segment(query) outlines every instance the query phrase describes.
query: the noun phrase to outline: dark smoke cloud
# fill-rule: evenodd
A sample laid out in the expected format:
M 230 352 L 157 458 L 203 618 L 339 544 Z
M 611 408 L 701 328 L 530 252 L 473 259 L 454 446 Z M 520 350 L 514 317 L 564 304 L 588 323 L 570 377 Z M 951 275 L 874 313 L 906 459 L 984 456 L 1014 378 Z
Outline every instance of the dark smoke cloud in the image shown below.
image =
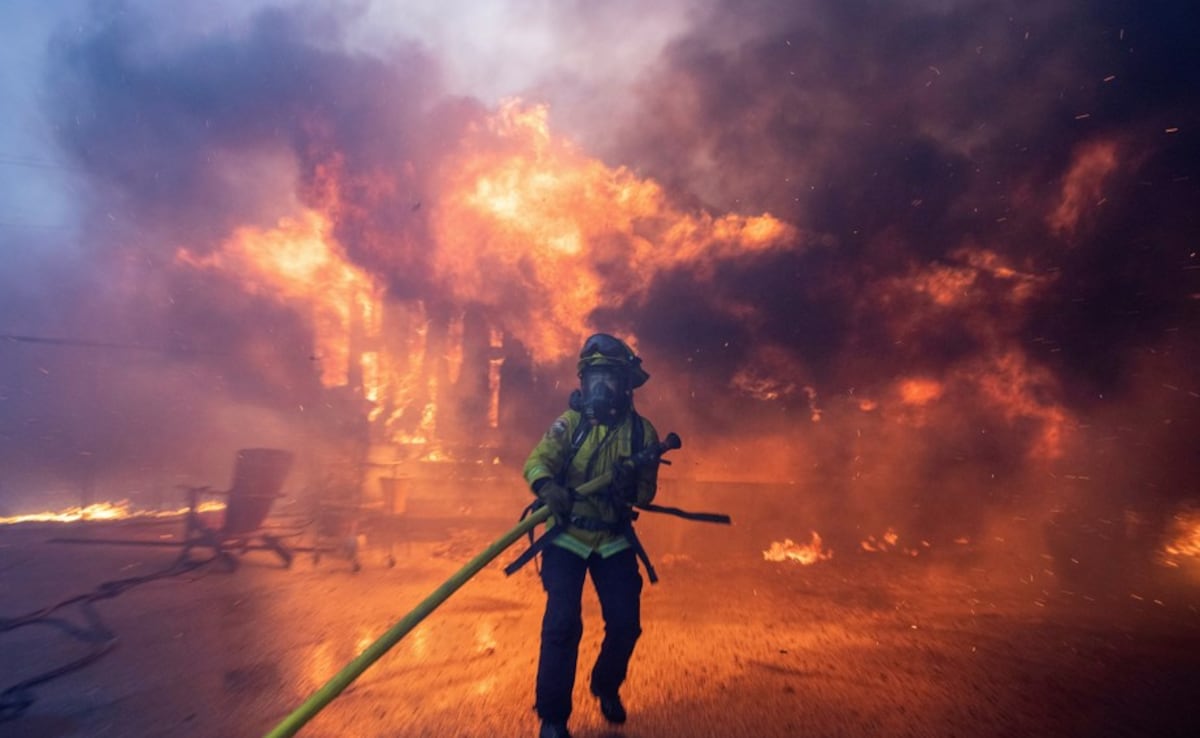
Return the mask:
M 857 515 L 906 520 L 905 507 L 947 511 L 950 527 L 978 533 L 982 512 L 1021 497 L 1043 509 L 1063 500 L 1060 484 L 1038 495 L 1015 491 L 1039 475 L 1067 470 L 1105 482 L 1087 490 L 1095 509 L 1111 512 L 1125 506 L 1161 513 L 1162 503 L 1195 497 L 1200 401 L 1193 367 L 1200 357 L 1195 248 L 1196 126 L 1200 121 L 1200 55 L 1190 33 L 1199 15 L 1185 3 L 901 3 L 856 1 L 811 3 L 731 2 L 716 6 L 707 20 L 672 44 L 640 85 L 637 112 L 625 123 L 612 155 L 671 187 L 680 197 L 719 210 L 773 213 L 808 231 L 804 247 L 728 264 L 715 285 L 697 294 L 685 269 L 660 279 L 650 297 L 635 306 L 638 335 L 680 374 L 711 378 L 693 416 L 735 438 L 748 427 L 728 420 L 740 416 L 797 436 L 795 470 L 824 464 L 840 480 L 875 478 L 839 488 Z M 897 403 L 865 416 L 850 396 L 880 398 L 900 376 L 954 377 L 1002 346 L 1020 350 L 1039 379 L 1024 388 L 1041 406 L 1035 415 L 1015 420 L 967 386 L 948 391 L 935 415 L 907 425 Z M 765 342 L 790 360 L 796 388 L 809 383 L 822 393 L 822 428 L 805 422 L 811 398 L 798 390 L 772 403 L 745 400 L 737 413 L 717 397 Z M 1055 228 L 1053 218 L 1081 156 L 1097 146 L 1112 146 L 1117 164 L 1085 201 L 1071 228 Z M 1047 467 L 1029 459 L 1055 405 L 1069 413 L 1070 451 Z M 941 306 L 920 286 L 946 274 L 969 277 L 969 296 Z M 753 306 L 754 321 L 731 322 L 712 313 L 713 298 Z M 991 253 L 1012 271 L 982 266 L 975 254 Z M 943 526 L 914 519 L 925 531 Z M 1015 480 L 998 492 L 996 478 Z
M 1090 308 L 1072 311 L 1083 324 L 1064 327 L 1058 342 L 1080 342 L 1061 354 L 1083 374 L 1122 356 L 1090 340 L 1103 331 L 1106 345 L 1156 340 L 1150 336 L 1191 311 L 1186 262 L 1187 201 L 1197 192 L 1190 175 L 1196 159 L 1190 137 L 1165 135 L 1164 130 L 1197 119 L 1197 53 L 1183 30 L 1192 16 L 1175 3 L 1165 12 L 1127 3 L 1075 4 L 829 2 L 808 4 L 734 3 L 717 10 L 707 27 L 674 43 L 642 90 L 642 107 L 625 133 L 623 156 L 644 172 L 720 210 L 770 211 L 817 233 L 816 247 L 780 256 L 756 269 L 733 269 L 725 289 L 762 294 L 771 338 L 837 360 L 826 327 L 845 321 L 847 289 L 868 290 L 880 278 L 926 262 L 946 259 L 969 239 L 1040 271 L 1060 270 L 1065 283 L 1029 321 L 1036 324 L 1084 298 Z M 1087 225 L 1086 244 L 1051 233 L 1043 221 L 1078 146 L 1107 137 L 1118 138 L 1131 165 L 1103 190 L 1107 201 Z M 1130 302 L 1114 310 L 1095 307 L 1114 300 Z M 845 341 L 858 333 L 834 330 Z M 1117 376 L 1094 378 L 1111 386 Z
M 156 29 L 132 11 L 107 18 L 92 34 L 61 33 L 54 44 L 55 63 L 49 80 L 62 146 L 104 183 L 109 198 L 103 205 L 144 227 L 160 222 L 170 237 L 208 248 L 236 226 L 270 219 L 282 199 L 325 199 L 320 166 L 350 172 L 344 217 L 348 228 L 364 228 L 357 215 L 367 211 L 397 236 L 420 226 L 404 219 L 420 201 L 428 164 L 473 111 L 470 105 L 442 101 L 437 63 L 416 45 L 398 46 L 387 59 L 342 51 L 345 19 L 335 13 L 269 9 L 254 16 L 243 31 L 209 36 L 178 49 L 154 45 Z M 388 198 L 363 190 L 363 178 L 381 172 L 395 181 Z M 437 104 L 437 127 L 426 124 L 429 108 Z M 298 194 L 293 191 L 293 174 L 303 183 Z M 347 238 L 352 248 L 362 239 Z

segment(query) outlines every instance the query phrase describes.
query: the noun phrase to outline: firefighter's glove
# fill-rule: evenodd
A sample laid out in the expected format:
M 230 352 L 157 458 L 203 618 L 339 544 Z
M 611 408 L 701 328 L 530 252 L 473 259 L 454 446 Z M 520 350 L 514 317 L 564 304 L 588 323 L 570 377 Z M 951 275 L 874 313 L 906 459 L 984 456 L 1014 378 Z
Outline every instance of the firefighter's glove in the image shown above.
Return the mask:
M 630 460 L 622 460 L 613 465 L 611 487 L 614 497 L 619 501 L 625 504 L 632 504 L 636 502 L 637 492 L 637 470 Z
M 569 522 L 574 500 L 574 496 L 571 490 L 552 481 L 548 481 L 538 490 L 538 495 L 549 508 L 554 516 L 560 523 L 565 524 Z

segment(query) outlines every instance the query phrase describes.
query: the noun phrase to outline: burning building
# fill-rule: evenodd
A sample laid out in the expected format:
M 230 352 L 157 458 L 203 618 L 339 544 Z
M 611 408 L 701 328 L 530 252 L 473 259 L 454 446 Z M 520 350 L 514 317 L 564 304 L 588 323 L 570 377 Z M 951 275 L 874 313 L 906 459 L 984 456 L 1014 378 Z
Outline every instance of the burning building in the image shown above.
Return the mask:
M 1119 2 L 1042 4 L 826 2 L 788 4 L 680 0 L 647 10 L 626 2 L 543 11 L 480 62 L 454 50 L 476 27 L 461 17 L 437 26 L 413 4 L 410 17 L 384 5 L 247 7 L 183 21 L 143 4 L 86 4 L 39 47 L 38 114 L 71 222 L 51 233 L 0 230 L 9 257 L 0 277 L 0 517 L 127 498 L 161 509 L 179 504 L 174 486 L 225 478 L 234 449 L 267 445 L 297 452 L 295 487 L 373 496 L 387 476 L 513 478 L 530 446 L 566 403 L 580 339 L 598 329 L 628 337 L 653 375 L 637 402 L 687 444 L 666 482 L 699 507 L 745 507 L 737 533 L 757 565 L 803 563 L 806 573 L 875 557 L 1013 566 L 1052 592 L 1079 592 L 1166 569 L 1186 580 L 1194 566 L 1200 405 L 1195 232 L 1197 84 L 1191 10 Z M 674 561 L 688 562 L 693 533 L 678 532 Z

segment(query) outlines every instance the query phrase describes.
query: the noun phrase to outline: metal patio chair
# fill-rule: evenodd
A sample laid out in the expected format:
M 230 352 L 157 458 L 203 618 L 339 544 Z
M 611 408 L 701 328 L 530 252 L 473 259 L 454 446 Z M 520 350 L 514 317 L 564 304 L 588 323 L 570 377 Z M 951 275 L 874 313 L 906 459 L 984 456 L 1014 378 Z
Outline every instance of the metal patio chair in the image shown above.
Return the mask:
M 253 448 L 238 450 L 231 487 L 226 491 L 214 491 L 207 487 L 185 487 L 188 501 L 184 547 L 181 558 L 188 559 L 193 548 L 211 548 L 232 570 L 239 563 L 233 552 L 243 554 L 252 550 L 270 550 L 283 561 L 285 568 L 291 565 L 293 553 L 275 536 L 264 529 L 264 523 L 276 499 L 283 497 L 281 490 L 294 459 L 292 452 L 276 449 Z M 218 496 L 227 498 L 223 518 L 219 528 L 208 525 L 200 511 L 201 499 L 206 496 Z

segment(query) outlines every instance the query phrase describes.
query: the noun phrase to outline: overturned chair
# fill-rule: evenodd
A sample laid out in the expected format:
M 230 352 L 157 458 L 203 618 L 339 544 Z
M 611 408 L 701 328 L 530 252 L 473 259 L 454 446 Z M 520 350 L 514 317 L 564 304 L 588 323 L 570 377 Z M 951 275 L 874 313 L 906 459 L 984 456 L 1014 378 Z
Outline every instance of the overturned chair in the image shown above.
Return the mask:
M 263 448 L 239 449 L 236 458 L 232 483 L 229 491 L 214 491 L 207 487 L 185 487 L 188 500 L 184 548 L 180 559 L 189 559 L 193 548 L 211 548 L 218 557 L 231 568 L 236 568 L 238 561 L 232 552 L 243 554 L 252 550 L 270 550 L 280 557 L 285 567 L 290 567 L 294 555 L 280 540 L 264 530 L 264 524 L 275 500 L 283 496 L 281 489 L 293 462 L 293 453 L 284 450 Z M 210 527 L 201 512 L 201 499 L 207 496 L 226 497 L 223 519 L 219 527 Z

